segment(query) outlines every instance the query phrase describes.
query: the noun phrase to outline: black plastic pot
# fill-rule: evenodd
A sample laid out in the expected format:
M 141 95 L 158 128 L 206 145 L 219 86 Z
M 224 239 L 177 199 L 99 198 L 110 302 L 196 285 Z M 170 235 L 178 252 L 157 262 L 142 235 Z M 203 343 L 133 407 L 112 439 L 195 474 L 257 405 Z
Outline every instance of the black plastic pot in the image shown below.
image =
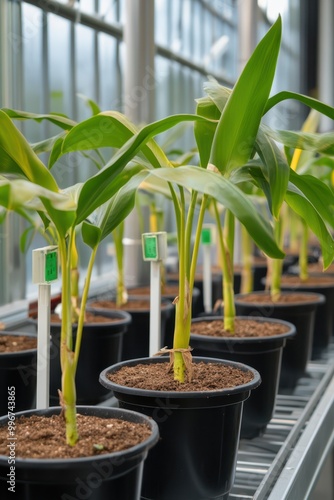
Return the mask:
M 84 326 L 79 360 L 77 369 L 76 380 L 77 400 L 78 404 L 90 405 L 102 402 L 110 396 L 110 392 L 101 386 L 98 381 L 99 374 L 104 367 L 111 362 L 118 363 L 121 359 L 123 337 L 129 327 L 131 321 L 131 317 L 127 312 L 121 311 L 110 311 L 109 315 L 114 320 L 106 323 L 86 323 Z M 51 405 L 57 405 L 59 401 L 58 391 L 61 387 L 60 346 L 60 324 L 52 323 L 50 327 L 51 332 L 50 367 L 50 397 Z M 75 345 L 76 334 L 75 336 L 76 325 L 73 325 L 73 345 Z
M 265 430 L 273 415 L 276 399 L 281 370 L 281 362 L 283 350 L 287 340 L 295 335 L 296 330 L 293 324 L 280 320 L 253 317 L 250 319 L 260 322 L 268 321 L 285 325 L 289 329 L 286 333 L 275 336 L 252 338 L 211 337 L 205 335 L 191 334 L 190 345 L 194 348 L 193 355 L 198 356 L 212 357 L 240 362 L 253 367 L 259 372 L 262 380 L 260 387 L 245 401 L 241 429 L 241 438 L 252 439 L 262 434 Z M 214 321 L 221 321 L 221 317 L 212 316 L 211 318 L 194 319 L 193 323 L 201 321 L 209 322 Z M 238 321 L 249 317 L 238 317 Z
M 252 389 L 256 388 L 260 382 L 260 376 L 256 370 L 241 364 L 214 359 L 215 362 L 239 367 L 243 370 L 251 370 L 255 378 L 249 383 L 233 388 L 219 391 L 197 392 L 178 392 L 154 391 L 124 387 L 113 383 L 107 378 L 107 374 L 118 370 L 121 366 L 130 365 L 134 366 L 139 363 L 166 363 L 166 370 L 169 359 L 164 357 L 139 359 L 121 363 L 106 369 L 101 373 L 100 380 L 102 384 L 112 391 L 119 402 L 120 407 L 135 410 L 152 417 L 159 424 L 160 440 L 150 454 L 145 464 L 141 499 L 148 500 L 195 500 L 226 499 L 233 484 L 239 440 L 243 403 L 249 396 Z M 200 361 L 212 362 L 213 358 L 192 358 L 195 363 Z
M 123 339 L 123 346 L 121 356 L 121 360 L 134 359 L 140 357 L 147 357 L 149 353 L 150 315 L 150 311 L 149 307 L 144 309 L 131 308 L 131 301 L 129 303 L 126 307 L 126 312 L 131 315 L 132 320 Z M 162 298 L 161 317 L 161 338 L 163 343 L 165 336 L 167 322 L 174 310 L 174 305 L 168 300 Z M 105 308 L 101 308 L 94 307 L 94 311 L 99 314 L 109 315 L 109 309 Z M 138 297 L 128 299 L 132 300 L 136 300 L 140 298 Z M 111 364 L 109 362 L 103 366 L 110 365 Z M 162 348 L 165 345 L 161 345 Z
M 0 496 L 2 500 L 11 500 L 15 498 L 22 500 L 71 500 L 75 499 L 104 500 L 139 500 L 141 486 L 143 463 L 150 448 L 154 446 L 159 436 L 158 427 L 155 422 L 141 414 L 116 408 L 92 407 L 78 407 L 78 412 L 87 415 L 94 415 L 106 419 L 117 418 L 136 423 L 145 423 L 150 426 L 152 433 L 148 439 L 137 445 L 123 451 L 103 455 L 73 459 L 23 459 L 15 456 L 15 474 L 12 481 L 15 486 L 15 493 L 7 489 L 11 486 L 9 482 L 9 470 L 8 456 L 0 455 Z M 35 414 L 52 416 L 51 415 L 59 412 L 61 408 L 55 407 L 45 410 L 33 410 L 21 413 L 27 416 Z M 7 425 L 8 418 L 3 416 L 0 420 L 0 425 Z
M 0 353 L 0 415 L 7 414 L 8 410 L 9 395 L 8 390 L 13 387 L 15 392 L 15 411 L 27 410 L 33 408 L 35 404 L 36 394 L 37 372 L 37 348 L 23 351 L 11 353 Z M 36 337 L 34 333 L 13 332 L 1 331 L 0 335 L 4 335 Z
M 301 283 L 297 285 L 289 286 L 289 284 L 284 282 L 284 276 L 281 286 L 282 290 L 290 290 L 306 292 L 312 292 L 321 294 L 325 297 L 325 301 L 317 307 L 315 318 L 313 338 L 311 359 L 318 359 L 325 352 L 329 345 L 333 333 L 334 323 L 334 275 L 331 282 L 325 282 L 317 285 L 305 283 Z M 317 276 L 326 280 L 330 280 L 332 278 L 328 275 L 313 274 L 313 276 Z
M 268 319 L 274 318 L 284 320 L 293 324 L 296 329 L 296 334 L 292 339 L 288 341 L 283 351 L 280 380 L 279 385 L 279 390 L 291 392 L 296 386 L 299 379 L 305 375 L 308 362 L 310 361 L 312 348 L 314 327 L 316 308 L 325 301 L 325 297 L 320 294 L 303 292 L 301 293 L 310 299 L 306 302 L 290 303 L 268 303 L 268 304 L 249 302 L 245 302 L 242 300 L 244 296 L 241 294 L 235 296 L 236 314 L 242 316 L 262 316 Z M 252 293 L 269 295 L 269 293 L 262 291 Z M 293 292 L 282 292 L 286 294 Z

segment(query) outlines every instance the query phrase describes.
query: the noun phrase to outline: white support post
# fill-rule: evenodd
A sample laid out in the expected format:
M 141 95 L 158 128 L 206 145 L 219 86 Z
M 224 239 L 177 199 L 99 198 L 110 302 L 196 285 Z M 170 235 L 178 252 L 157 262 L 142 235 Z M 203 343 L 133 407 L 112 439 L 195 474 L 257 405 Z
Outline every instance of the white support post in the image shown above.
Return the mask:
M 38 284 L 38 309 L 37 332 L 38 337 L 37 346 L 37 382 L 36 405 L 37 409 L 44 409 L 49 407 L 49 388 L 50 366 L 50 325 L 51 303 L 51 287 L 50 282 L 54 281 L 58 279 L 58 246 L 48 246 L 46 247 L 33 250 L 32 269 L 32 274 L 33 282 Z
M 37 362 L 37 382 L 36 405 L 36 409 L 44 409 L 49 407 L 49 379 L 50 375 L 49 370 L 50 342 L 50 313 L 51 291 L 51 284 L 39 284 L 38 291 L 38 339 Z
M 212 312 L 212 259 L 211 252 L 212 246 L 215 241 L 215 226 L 212 224 L 204 224 L 202 230 L 201 239 L 203 251 L 203 299 L 204 311 L 207 313 Z
M 154 233 L 142 233 L 142 248 L 144 261 L 150 261 L 151 266 L 150 273 L 150 324 L 149 347 L 149 355 L 151 356 L 157 353 L 161 347 L 161 265 L 167 254 L 167 232 L 158 232 Z

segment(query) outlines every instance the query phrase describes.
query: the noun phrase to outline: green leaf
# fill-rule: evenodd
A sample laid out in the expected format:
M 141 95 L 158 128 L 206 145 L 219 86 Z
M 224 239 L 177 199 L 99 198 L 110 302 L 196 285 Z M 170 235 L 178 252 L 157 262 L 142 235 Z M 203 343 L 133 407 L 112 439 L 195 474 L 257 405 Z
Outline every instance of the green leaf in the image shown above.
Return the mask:
M 96 115 L 100 113 L 101 111 L 101 110 L 97 103 L 83 94 L 79 93 L 78 92 L 77 96 L 82 99 L 87 106 L 91 109 L 93 115 Z
M 286 195 L 286 200 L 288 204 L 296 213 L 302 217 L 318 239 L 321 246 L 323 262 L 325 270 L 330 265 L 334 257 L 334 245 L 332 237 L 321 217 L 310 201 L 303 194 L 297 187 L 290 183 Z
M 212 143 L 217 126 L 217 124 L 221 114 L 215 103 L 209 98 L 202 98 L 197 101 L 196 113 L 200 116 L 211 119 L 213 122 L 195 122 L 194 127 L 194 133 L 199 153 L 201 166 L 205 168 L 210 160 Z
M 161 178 L 168 182 L 175 183 L 186 188 L 195 190 L 196 192 L 207 194 L 215 199 L 234 214 L 237 219 L 245 226 L 249 233 L 257 244 L 268 256 L 276 258 L 283 258 L 284 254 L 278 247 L 275 241 L 271 226 L 266 219 L 262 218 L 249 198 L 236 186 L 227 179 L 219 174 L 193 166 L 184 166 L 176 169 L 161 169 L 151 170 L 150 175 Z
M 55 144 L 59 141 L 59 139 L 63 138 L 66 133 L 67 132 L 63 132 L 59 134 L 57 134 L 57 135 L 38 142 L 39 143 L 32 143 L 31 146 L 33 150 L 36 154 L 40 154 L 42 153 L 49 152 L 53 149 Z
M 30 210 L 46 211 L 45 206 L 45 200 L 57 210 L 74 211 L 76 207 L 72 199 L 63 193 L 56 193 L 34 183 L 32 183 L 23 179 L 0 179 L 0 204 L 9 210 L 16 210 L 22 208 L 26 208 Z
M 123 221 L 127 217 L 134 207 L 135 203 L 136 195 L 138 188 L 142 182 L 147 176 L 149 172 L 141 171 L 132 177 L 109 201 L 98 208 L 89 218 L 90 223 L 99 228 L 100 232 L 100 241 L 110 235 Z
M 92 224 L 86 221 L 85 220 L 82 224 L 81 230 L 84 243 L 86 243 L 90 248 L 94 249 L 97 247 L 101 240 L 101 229 Z
M 291 169 L 290 178 L 290 186 L 292 184 L 298 188 L 308 200 L 323 219 L 325 221 L 334 229 L 334 195 L 331 189 L 322 181 L 311 175 L 299 175 Z M 304 221 L 308 222 L 307 217 Z
M 285 197 L 287 187 L 289 179 L 290 168 L 285 158 L 275 143 L 266 136 L 260 128 L 255 143 L 255 148 L 263 163 L 262 166 L 265 178 L 268 180 L 270 192 L 270 208 L 273 215 L 276 219 L 279 217 L 280 210 Z
M 144 168 L 136 164 L 128 165 L 144 144 L 154 136 L 165 131 L 182 122 L 204 121 L 205 119 L 196 115 L 173 115 L 158 121 L 144 127 L 128 141 L 124 145 L 113 157 L 104 168 L 85 182 L 82 188 L 78 204 L 78 223 L 89 216 L 96 208 L 110 199 L 132 176 L 138 173 L 138 169 Z M 129 167 L 125 170 L 126 164 Z
M 0 173 L 18 175 L 24 177 L 30 181 L 53 191 L 58 191 L 58 187 L 53 177 L 45 166 L 34 152 L 24 136 L 20 133 L 6 113 L 0 110 Z
M 286 91 L 282 91 L 269 98 L 264 111 L 264 114 L 268 112 L 272 108 L 279 103 L 285 100 L 290 100 L 288 99 L 296 100 L 304 104 L 310 108 L 316 110 L 334 120 L 334 108 L 316 99 L 300 94 L 293 92 Z
M 47 120 L 65 130 L 71 129 L 76 123 L 76 122 L 70 119 L 66 116 L 61 114 L 54 113 L 46 114 L 37 114 L 24 111 L 10 109 L 6 108 L 2 108 L 3 112 L 5 112 L 10 118 L 22 120 L 31 119 L 38 122 L 42 122 L 43 120 Z
M 246 163 L 252 154 L 255 140 L 271 89 L 275 73 L 280 46 L 281 36 L 281 17 L 275 23 L 259 43 L 244 68 L 234 87 L 221 115 L 216 131 L 213 142 L 210 162 L 216 166 L 221 173 L 229 174 L 231 170 Z
M 268 127 L 262 127 L 266 134 L 276 141 L 281 143 L 288 147 L 304 150 L 312 151 L 321 154 L 332 156 L 334 155 L 334 136 L 333 132 L 325 133 L 310 133 L 297 131 L 279 130 L 273 130 Z
M 133 124 L 121 113 L 114 111 L 106 111 L 92 117 L 80 123 L 70 131 L 63 143 L 62 154 L 74 151 L 96 149 L 106 147 L 120 148 L 138 132 Z M 155 168 L 159 168 L 161 165 L 165 166 L 169 166 L 169 161 L 163 151 L 153 140 L 147 145 L 143 144 L 142 149 L 143 153 Z

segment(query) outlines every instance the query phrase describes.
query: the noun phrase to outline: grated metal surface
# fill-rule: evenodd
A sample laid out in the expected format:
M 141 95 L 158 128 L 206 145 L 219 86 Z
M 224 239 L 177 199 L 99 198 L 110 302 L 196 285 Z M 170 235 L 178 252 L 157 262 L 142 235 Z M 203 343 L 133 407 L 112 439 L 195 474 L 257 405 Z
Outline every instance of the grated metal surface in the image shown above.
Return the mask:
M 305 377 L 299 380 L 298 385 L 291 394 L 278 394 L 274 414 L 264 434 L 252 440 L 241 440 L 239 448 L 234 486 L 229 496 L 229 500 L 240 499 L 254 499 L 259 500 L 275 498 L 275 486 L 279 493 L 279 500 L 290 498 L 296 500 L 292 495 L 291 491 L 297 488 L 309 491 L 316 481 L 317 468 L 315 465 L 313 477 L 308 476 L 303 468 L 303 463 L 299 463 L 297 467 L 289 467 L 289 461 L 298 449 L 298 460 L 307 462 L 310 453 L 316 451 L 318 458 L 324 460 L 328 449 L 320 449 L 321 439 L 317 445 L 317 434 L 325 433 L 330 436 L 332 429 L 326 429 L 322 427 L 331 425 L 331 419 L 326 420 L 326 416 L 334 407 L 334 391 L 329 387 L 334 375 L 334 346 L 330 345 L 327 353 L 320 359 L 309 363 Z M 323 399 L 324 410 L 322 414 L 324 418 L 322 426 L 312 421 L 312 416 Z M 307 431 L 311 437 L 307 442 L 303 442 L 303 434 Z M 277 487 L 278 483 L 282 483 L 281 488 Z

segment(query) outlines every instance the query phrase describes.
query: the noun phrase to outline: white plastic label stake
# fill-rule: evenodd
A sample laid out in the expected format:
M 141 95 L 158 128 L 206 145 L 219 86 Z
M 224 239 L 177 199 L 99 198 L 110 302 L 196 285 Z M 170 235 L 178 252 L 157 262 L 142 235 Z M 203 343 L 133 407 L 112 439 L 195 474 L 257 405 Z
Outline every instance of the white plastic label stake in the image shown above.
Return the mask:
M 167 232 L 158 232 L 156 233 L 143 233 L 142 238 L 143 260 L 151 262 L 150 273 L 150 330 L 149 355 L 151 356 L 157 353 L 161 347 L 161 262 L 166 258 L 167 252 Z
M 204 311 L 207 313 L 212 311 L 212 274 L 211 251 L 211 247 L 214 242 L 215 236 L 215 226 L 211 224 L 204 224 L 202 230 L 201 236 L 201 240 L 203 247 L 203 297 Z
M 33 250 L 32 275 L 34 283 L 38 284 L 38 319 L 37 326 L 38 332 L 37 355 L 37 382 L 36 405 L 37 409 L 44 409 L 49 407 L 49 386 L 50 362 L 49 358 L 50 354 L 50 331 L 51 287 L 50 282 L 58 279 L 58 246 L 50 246 L 42 248 Z

